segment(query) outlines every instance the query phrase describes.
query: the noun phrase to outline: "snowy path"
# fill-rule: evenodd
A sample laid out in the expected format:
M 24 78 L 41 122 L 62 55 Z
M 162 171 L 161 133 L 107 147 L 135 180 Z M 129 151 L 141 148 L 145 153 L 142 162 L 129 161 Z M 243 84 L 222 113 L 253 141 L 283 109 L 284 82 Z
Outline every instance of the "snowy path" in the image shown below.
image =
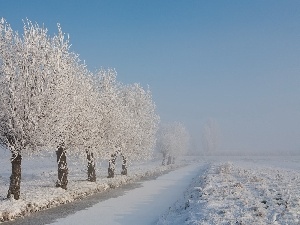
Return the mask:
M 120 224 L 124 225 L 129 224 L 155 224 L 159 216 L 171 206 L 183 193 L 191 182 L 192 178 L 199 174 L 200 170 L 207 167 L 204 165 L 196 165 L 194 164 L 171 172 L 158 178 L 155 180 L 145 181 L 141 183 L 141 187 L 125 192 L 125 194 L 116 198 L 112 198 L 98 203 L 89 208 L 77 212 L 64 218 L 59 219 L 53 224 L 58 225 L 70 225 L 83 224 L 90 225 L 109 224 L 111 225 L 116 224 Z

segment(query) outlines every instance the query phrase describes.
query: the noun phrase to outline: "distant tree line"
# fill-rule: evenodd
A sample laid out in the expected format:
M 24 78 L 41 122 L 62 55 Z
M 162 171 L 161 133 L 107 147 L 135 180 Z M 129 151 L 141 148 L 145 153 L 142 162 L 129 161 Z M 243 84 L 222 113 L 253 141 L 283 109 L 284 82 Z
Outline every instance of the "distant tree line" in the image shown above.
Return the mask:
M 182 123 L 178 122 L 172 122 L 174 123 L 162 124 L 160 126 L 157 137 L 157 146 L 158 150 L 162 153 L 163 157 L 162 165 L 167 165 L 175 163 L 176 156 L 177 157 L 183 155 L 187 152 L 189 145 L 189 141 L 190 137 L 188 132 L 184 125 Z

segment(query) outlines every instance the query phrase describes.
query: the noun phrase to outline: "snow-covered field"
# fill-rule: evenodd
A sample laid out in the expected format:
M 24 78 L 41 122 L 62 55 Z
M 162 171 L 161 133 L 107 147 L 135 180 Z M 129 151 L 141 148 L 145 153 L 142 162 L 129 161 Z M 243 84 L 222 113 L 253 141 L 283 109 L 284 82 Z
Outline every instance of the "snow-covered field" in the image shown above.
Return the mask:
M 245 157 L 232 159 L 230 162 L 224 162 L 224 159 L 220 160 L 212 159 L 210 166 L 202 175 L 195 178 L 186 192 L 183 197 L 178 199 L 176 203 L 166 212 L 160 218 L 158 224 L 223 224 L 277 224 L 300 225 L 300 156 L 294 157 L 274 157 L 264 158 L 254 157 L 250 158 Z
M 183 195 L 173 199 L 174 204 L 162 211 L 157 224 L 259 224 L 277 224 L 300 225 L 300 156 L 287 156 L 285 157 L 204 157 L 200 159 L 191 157 L 185 161 L 197 161 L 202 170 L 194 174 L 201 174 L 194 178 L 188 188 Z M 129 167 L 129 176 L 120 176 L 120 161 L 117 162 L 118 167 L 116 179 L 107 179 L 107 162 L 97 162 L 97 183 L 86 182 L 86 163 L 70 158 L 69 162 L 69 182 L 67 191 L 54 187 L 57 175 L 55 156 L 46 156 L 23 160 L 22 169 L 21 199 L 17 201 L 6 198 L 9 182 L 10 171 L 9 152 L 0 150 L 0 220 L 4 221 L 29 214 L 33 212 L 53 207 L 82 198 L 87 195 L 99 192 L 141 179 L 142 177 L 161 174 L 172 168 L 160 166 L 161 161 L 155 161 L 136 163 Z M 159 196 L 160 201 L 164 201 L 164 196 Z M 140 224 L 149 224 L 146 220 Z M 203 169 L 204 164 L 206 169 Z
M 97 182 L 90 182 L 86 181 L 87 177 L 86 170 L 86 163 L 70 158 L 68 162 L 69 170 L 69 177 L 68 190 L 64 190 L 60 188 L 56 188 L 55 184 L 57 177 L 57 171 L 56 156 L 51 156 L 28 158 L 23 158 L 22 164 L 21 199 L 17 201 L 12 199 L 6 199 L 7 192 L 9 185 L 9 178 L 11 171 L 11 166 L 9 161 L 10 153 L 0 148 L 0 223 L 4 221 L 11 220 L 17 217 L 25 216 L 33 212 L 54 207 L 61 204 L 67 203 L 91 194 L 104 191 L 110 188 L 114 188 L 126 183 L 130 183 L 138 180 L 144 177 L 159 175 L 179 165 L 161 167 L 161 161 L 155 160 L 148 162 L 131 164 L 128 170 L 129 176 L 124 176 L 120 175 L 121 169 L 121 160 L 117 161 L 116 177 L 112 179 L 106 178 L 107 174 L 107 162 L 97 162 Z

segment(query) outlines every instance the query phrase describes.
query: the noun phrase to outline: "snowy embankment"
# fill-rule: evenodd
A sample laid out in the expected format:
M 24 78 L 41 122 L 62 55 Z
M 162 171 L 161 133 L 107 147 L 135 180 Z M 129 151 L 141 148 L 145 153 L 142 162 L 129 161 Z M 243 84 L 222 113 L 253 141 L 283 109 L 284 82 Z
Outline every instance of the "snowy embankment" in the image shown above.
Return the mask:
M 300 165 L 298 160 L 298 165 L 294 162 L 297 167 L 292 168 L 289 161 L 282 163 L 282 159 L 279 164 L 268 165 L 267 161 L 262 164 L 245 160 L 227 163 L 212 163 L 209 169 L 202 175 L 194 179 L 190 186 L 182 198 L 177 201 L 165 214 L 160 217 L 158 224 L 201 224 L 205 225 L 218 224 L 279 224 L 300 225 Z
M 86 196 L 105 191 L 111 188 L 115 188 L 125 184 L 139 180 L 146 177 L 159 175 L 180 166 L 180 164 L 168 166 L 160 166 L 161 161 L 153 161 L 141 163 L 135 163 L 129 167 L 129 176 L 124 176 L 117 174 L 115 178 L 106 178 L 107 163 L 99 162 L 97 172 L 98 178 L 97 182 L 87 182 L 86 167 L 83 163 L 69 161 L 69 177 L 68 190 L 64 190 L 60 188 L 55 188 L 55 182 L 57 178 L 57 171 L 55 167 L 56 163 L 54 157 L 48 157 L 23 160 L 22 170 L 21 196 L 20 200 L 6 199 L 6 196 L 9 184 L 10 166 L 8 154 L 2 153 L 0 160 L 0 222 L 11 220 L 15 218 L 25 216 L 31 213 L 64 204 L 82 198 Z M 118 162 L 117 166 L 120 166 L 120 162 Z M 121 168 L 117 168 L 117 173 Z

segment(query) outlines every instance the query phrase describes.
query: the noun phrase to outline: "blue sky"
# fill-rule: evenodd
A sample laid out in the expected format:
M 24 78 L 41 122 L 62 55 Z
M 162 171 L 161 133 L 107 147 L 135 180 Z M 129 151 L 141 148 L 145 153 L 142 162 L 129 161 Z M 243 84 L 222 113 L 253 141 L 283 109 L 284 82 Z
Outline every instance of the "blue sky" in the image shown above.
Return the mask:
M 54 0 L 8 1 L 0 0 L 0 17 L 4 17 L 12 25 L 13 29 L 22 31 L 22 19 L 27 18 L 40 24 L 44 24 L 49 30 L 49 35 L 57 32 L 56 23 L 60 23 L 64 32 L 70 34 L 72 48 L 87 64 L 92 71 L 102 67 L 112 67 L 117 69 L 119 80 L 125 83 L 139 82 L 144 86 L 150 85 L 162 121 L 182 121 L 187 126 L 198 145 L 203 125 L 208 118 L 213 118 L 218 122 L 221 132 L 220 151 L 300 151 L 300 1 L 281 0 L 217 1 L 180 1 L 162 0 L 145 1 L 141 0 L 93 1 L 60 1 Z

